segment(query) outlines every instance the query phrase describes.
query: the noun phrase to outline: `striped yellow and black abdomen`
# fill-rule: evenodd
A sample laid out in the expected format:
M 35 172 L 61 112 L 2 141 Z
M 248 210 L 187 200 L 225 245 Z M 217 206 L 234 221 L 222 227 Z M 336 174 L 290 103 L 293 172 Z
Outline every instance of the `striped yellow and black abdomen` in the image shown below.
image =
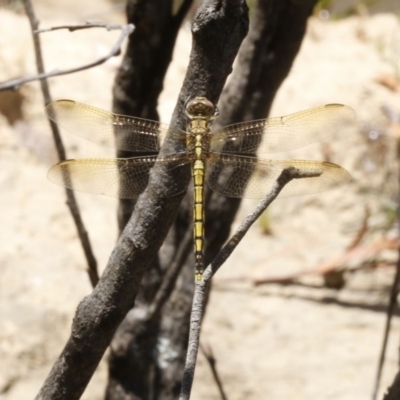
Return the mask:
M 204 226 L 205 217 L 204 204 L 204 194 L 205 172 L 205 162 L 199 158 L 194 161 L 192 174 L 193 174 L 194 197 L 193 204 L 193 234 L 195 258 L 195 280 L 201 282 L 204 268 L 204 261 L 203 261 L 205 233 Z
M 192 172 L 194 193 L 193 197 L 193 235 L 195 259 L 195 281 L 200 283 L 203 279 L 204 263 L 205 233 L 205 229 L 204 225 L 205 219 L 205 174 L 206 160 L 209 154 L 210 142 L 209 143 L 210 123 L 217 115 L 215 106 L 204 97 L 197 97 L 186 104 L 186 114 L 190 120 L 188 127 L 187 146 L 188 156 L 192 161 Z

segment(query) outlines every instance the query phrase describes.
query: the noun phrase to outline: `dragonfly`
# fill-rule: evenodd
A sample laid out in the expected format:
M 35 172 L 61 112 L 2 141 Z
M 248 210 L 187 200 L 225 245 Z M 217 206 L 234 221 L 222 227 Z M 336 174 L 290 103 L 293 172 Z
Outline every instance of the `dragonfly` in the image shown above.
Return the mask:
M 354 112 L 350 107 L 340 104 L 329 104 L 280 117 L 237 123 L 212 132 L 210 127 L 218 114 L 218 108 L 205 97 L 195 97 L 186 103 L 184 110 L 188 118 L 187 130 L 171 129 L 166 125 L 156 121 L 111 113 L 89 105 L 70 100 L 61 100 L 50 103 L 46 109 L 49 118 L 71 133 L 101 145 L 140 154 L 129 158 L 108 158 L 69 159 L 52 166 L 48 173 L 49 180 L 56 184 L 78 191 L 111 196 L 126 199 L 137 199 L 147 186 L 150 170 L 157 165 L 172 173 L 179 174 L 191 167 L 193 182 L 193 234 L 195 265 L 195 280 L 201 282 L 204 268 L 203 260 L 205 237 L 204 225 L 205 217 L 205 182 L 213 190 L 227 197 L 263 198 L 270 190 L 284 169 L 292 167 L 309 174 L 307 178 L 292 180 L 281 190 L 280 197 L 321 192 L 348 183 L 351 179 L 350 174 L 340 166 L 330 162 L 292 159 L 266 159 L 258 155 L 292 150 L 327 138 L 348 124 L 354 117 Z M 187 179 L 176 179 L 174 184 L 169 187 L 167 194 L 171 196 L 184 192 L 187 188 Z M 177 142 L 181 146 L 173 153 L 160 152 L 162 145 L 167 137 Z

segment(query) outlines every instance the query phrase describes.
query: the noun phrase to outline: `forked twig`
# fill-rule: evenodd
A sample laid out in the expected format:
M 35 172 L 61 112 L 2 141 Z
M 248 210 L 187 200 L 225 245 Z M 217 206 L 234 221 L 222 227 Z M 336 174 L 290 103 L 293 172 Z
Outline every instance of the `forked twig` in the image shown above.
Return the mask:
M 125 38 L 133 32 L 134 28 L 133 24 L 122 25 L 92 24 L 73 26 L 65 26 L 52 28 L 45 30 L 38 30 L 38 21 L 33 13 L 32 7 L 33 6 L 27 6 L 27 2 L 24 1 L 25 7 L 29 16 L 28 7 L 29 7 L 32 12 L 32 18 L 34 18 L 31 22 L 32 33 L 35 41 L 39 42 L 38 34 L 41 32 L 45 32 L 60 29 L 68 29 L 72 31 L 80 29 L 85 29 L 95 27 L 102 27 L 108 30 L 115 29 L 121 29 L 121 32 L 120 36 L 108 54 L 100 58 L 93 62 L 78 67 L 65 70 L 54 70 L 49 72 L 39 71 L 39 74 L 33 76 L 14 79 L 4 82 L 0 86 L 0 91 L 5 90 L 16 90 L 23 84 L 38 80 L 42 80 L 53 77 L 70 74 L 92 68 L 105 62 L 112 57 L 118 55 L 120 52 L 121 45 Z M 35 45 L 35 53 L 37 51 Z
M 292 167 L 283 170 L 281 174 L 269 192 L 259 203 L 251 214 L 245 218 L 233 236 L 217 255 L 208 267 L 204 270 L 203 281 L 196 281 L 190 323 L 189 340 L 185 366 L 179 400 L 189 400 L 193 381 L 196 361 L 198 352 L 201 324 L 204 312 L 205 299 L 209 284 L 212 277 L 232 253 L 252 225 L 278 195 L 285 185 L 293 179 L 316 177 L 320 176 L 322 172 L 304 172 Z
M 97 267 L 97 262 L 94 256 L 88 234 L 82 220 L 76 199 L 72 190 L 66 189 L 67 203 L 76 226 L 83 250 L 87 261 L 89 278 L 93 287 L 96 286 L 99 279 Z M 24 4 L 31 28 L 34 45 L 37 69 L 40 75 L 44 75 L 44 66 L 39 35 L 35 32 L 39 24 L 30 0 L 24 0 Z M 65 151 L 57 125 L 50 120 L 50 124 L 59 160 L 62 161 L 66 159 Z M 45 106 L 51 102 L 51 97 L 49 87 L 46 79 L 45 78 L 40 80 Z

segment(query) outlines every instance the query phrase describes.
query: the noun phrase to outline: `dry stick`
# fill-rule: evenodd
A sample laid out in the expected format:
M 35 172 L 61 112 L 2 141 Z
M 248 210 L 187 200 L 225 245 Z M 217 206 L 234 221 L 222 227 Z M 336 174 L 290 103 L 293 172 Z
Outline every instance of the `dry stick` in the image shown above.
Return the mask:
M 86 21 L 85 24 L 81 25 L 66 25 L 60 26 L 44 29 L 36 30 L 35 33 L 43 33 L 58 30 L 66 29 L 72 32 L 76 30 L 79 30 L 91 28 L 104 28 L 108 30 L 109 31 L 114 30 L 118 30 L 123 29 L 124 25 L 116 24 L 107 24 L 98 22 Z
M 38 75 L 10 80 L 0 84 L 0 90 L 17 90 L 22 84 L 38 80 L 43 80 L 52 77 L 64 75 L 82 71 L 94 67 L 103 63 L 114 56 L 119 55 L 122 42 L 133 32 L 134 26 L 131 24 L 117 26 L 117 25 L 96 24 L 96 26 L 90 24 L 82 26 L 82 25 L 69 27 L 63 26 L 62 29 L 68 29 L 72 30 L 96 27 L 104 27 L 108 30 L 120 28 L 121 32 L 120 36 L 117 41 L 108 54 L 91 63 L 78 67 L 65 70 L 56 70 L 46 73 L 42 70 Z M 28 1 L 24 0 L 24 2 L 28 15 L 32 15 L 28 18 L 34 18 L 32 21 L 30 20 L 33 35 L 35 43 L 39 43 L 37 32 L 38 21 L 34 15 L 32 7 Z M 53 28 L 49 30 L 55 30 L 59 28 Z
M 219 376 L 218 371 L 216 367 L 216 360 L 210 346 L 209 347 L 208 345 L 206 350 L 200 343 L 200 348 L 206 359 L 209 365 L 213 375 L 213 377 L 216 383 L 222 400 L 226 400 L 228 399 L 226 395 L 223 387 L 222 382 Z
M 96 260 L 93 253 L 88 235 L 80 214 L 79 208 L 75 198 L 74 193 L 70 190 L 66 188 L 67 203 L 76 226 L 83 250 L 87 261 L 89 278 L 93 287 L 96 285 L 99 279 Z M 31 27 L 32 34 L 36 59 L 37 69 L 40 75 L 44 73 L 44 66 L 40 42 L 39 36 L 35 32 L 38 27 L 39 23 L 34 12 L 33 7 L 30 0 L 24 0 L 24 4 Z M 66 159 L 65 151 L 58 128 L 52 121 L 49 121 L 59 159 L 61 161 Z M 51 101 L 51 97 L 49 87 L 46 79 L 42 79 L 40 82 L 45 105 L 49 104 Z
M 230 240 L 221 250 L 209 266 L 205 269 L 202 282 L 196 282 L 190 322 L 190 327 L 189 340 L 180 396 L 178 400 L 189 400 L 193 381 L 196 361 L 198 352 L 200 331 L 204 308 L 206 295 L 211 277 L 212 277 L 231 254 L 252 225 L 259 217 L 262 213 L 278 195 L 285 185 L 293 179 L 307 178 L 320 176 L 322 172 L 302 172 L 292 166 L 283 170 L 281 174 L 269 192 L 259 203 L 251 215 L 246 217 Z
M 397 297 L 399 293 L 400 275 L 400 248 L 399 251 L 399 256 L 397 261 L 396 272 L 393 282 L 391 290 L 390 298 L 387 311 L 387 316 L 381 350 L 375 382 L 373 392 L 372 399 L 376 400 L 380 384 L 383 368 L 385 358 L 385 354 L 390 330 L 391 322 L 397 301 Z

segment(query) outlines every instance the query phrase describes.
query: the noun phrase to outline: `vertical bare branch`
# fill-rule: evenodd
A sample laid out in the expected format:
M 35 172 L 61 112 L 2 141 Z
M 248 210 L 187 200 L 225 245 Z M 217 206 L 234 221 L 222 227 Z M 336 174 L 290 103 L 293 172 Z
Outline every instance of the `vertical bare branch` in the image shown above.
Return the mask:
M 67 203 L 74 221 L 87 262 L 88 266 L 87 270 L 92 286 L 95 287 L 99 279 L 97 268 L 97 262 L 94 256 L 88 234 L 84 225 L 74 193 L 70 190 L 66 188 Z M 45 72 L 39 35 L 35 33 L 38 29 L 39 23 L 34 12 L 34 10 L 30 0 L 24 0 L 24 4 L 28 17 L 30 23 L 33 40 L 38 73 L 42 74 Z M 60 162 L 66 159 L 65 151 L 58 128 L 55 123 L 49 120 L 50 125 Z M 40 84 L 44 99 L 44 107 L 51 102 L 51 98 L 48 84 L 46 79 L 41 79 Z

